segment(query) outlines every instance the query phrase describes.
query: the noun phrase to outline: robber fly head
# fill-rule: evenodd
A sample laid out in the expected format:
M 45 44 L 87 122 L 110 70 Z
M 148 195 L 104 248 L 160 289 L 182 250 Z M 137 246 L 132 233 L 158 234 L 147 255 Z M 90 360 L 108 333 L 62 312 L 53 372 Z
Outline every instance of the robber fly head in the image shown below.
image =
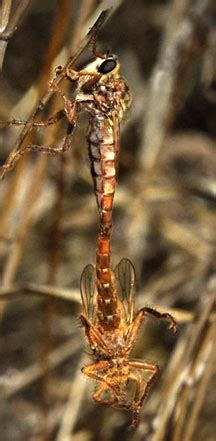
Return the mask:
M 103 74 L 107 74 L 115 70 L 118 65 L 118 60 L 116 56 L 109 53 L 108 53 L 106 58 L 104 59 L 102 59 L 101 63 L 98 65 L 97 70 L 99 73 Z

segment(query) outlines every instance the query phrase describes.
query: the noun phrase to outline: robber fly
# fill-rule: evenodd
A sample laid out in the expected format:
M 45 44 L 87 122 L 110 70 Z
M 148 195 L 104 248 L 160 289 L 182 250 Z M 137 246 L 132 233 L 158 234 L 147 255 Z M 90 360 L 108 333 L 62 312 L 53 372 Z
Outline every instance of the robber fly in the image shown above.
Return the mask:
M 157 319 L 163 319 L 171 321 L 170 328 L 176 332 L 176 320 L 168 313 L 161 313 L 147 306 L 134 313 L 135 277 L 135 271 L 131 262 L 127 259 L 122 259 L 111 274 L 112 278 L 112 285 L 109 289 L 110 296 L 103 298 L 97 290 L 96 269 L 90 264 L 85 267 L 81 279 L 81 293 L 83 310 L 81 316 L 81 321 L 84 327 L 86 336 L 96 362 L 82 368 L 82 372 L 99 383 L 93 397 L 96 402 L 117 408 L 126 409 L 132 412 L 131 427 L 136 426 L 141 408 L 151 388 L 157 379 L 159 372 L 159 366 L 135 359 L 129 359 L 129 354 L 134 347 L 139 329 L 145 316 Z M 134 389 L 132 399 L 129 399 L 127 394 L 129 381 L 133 383 Z M 144 371 L 150 372 L 150 378 L 146 381 L 143 375 Z

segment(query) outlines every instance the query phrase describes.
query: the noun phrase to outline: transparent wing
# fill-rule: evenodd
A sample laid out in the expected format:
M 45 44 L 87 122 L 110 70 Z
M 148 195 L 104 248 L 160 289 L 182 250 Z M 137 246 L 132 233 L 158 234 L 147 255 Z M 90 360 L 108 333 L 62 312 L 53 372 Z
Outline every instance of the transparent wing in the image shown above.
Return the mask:
M 116 281 L 116 285 L 119 298 L 122 304 L 125 316 L 125 320 L 128 324 L 132 323 L 134 315 L 135 289 L 135 283 L 136 279 L 135 274 L 135 270 L 133 265 L 129 259 L 123 258 L 116 267 L 114 271 Z
M 95 273 L 96 275 L 95 269 L 92 264 L 88 264 L 84 269 L 81 276 L 80 287 L 82 303 L 84 312 L 87 318 L 88 317 L 94 324 L 96 317 L 96 292 Z

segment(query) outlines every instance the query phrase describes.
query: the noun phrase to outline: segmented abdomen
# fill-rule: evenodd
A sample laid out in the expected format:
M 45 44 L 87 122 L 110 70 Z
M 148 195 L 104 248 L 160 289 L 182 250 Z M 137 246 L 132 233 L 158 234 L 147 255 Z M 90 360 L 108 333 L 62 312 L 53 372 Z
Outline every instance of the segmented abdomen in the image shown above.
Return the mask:
M 114 142 L 113 129 L 108 119 L 99 120 L 98 118 L 93 120 L 90 128 L 88 138 L 89 148 L 89 152 L 95 189 L 97 202 L 100 215 L 102 215 L 102 209 L 106 212 L 112 210 L 113 198 L 115 190 L 116 182 L 117 153 Z
M 116 290 L 111 269 L 110 258 L 110 243 L 112 228 L 112 214 L 113 202 L 116 184 L 116 179 L 118 155 L 118 150 L 114 138 L 112 122 L 107 118 L 103 117 L 99 118 L 93 119 L 90 128 L 88 138 L 89 150 L 89 154 L 91 162 L 91 167 L 100 219 L 100 225 L 96 255 L 96 274 L 98 297 L 98 315 L 99 319 L 107 328 L 112 327 L 118 327 L 119 323 L 119 319 L 118 304 Z

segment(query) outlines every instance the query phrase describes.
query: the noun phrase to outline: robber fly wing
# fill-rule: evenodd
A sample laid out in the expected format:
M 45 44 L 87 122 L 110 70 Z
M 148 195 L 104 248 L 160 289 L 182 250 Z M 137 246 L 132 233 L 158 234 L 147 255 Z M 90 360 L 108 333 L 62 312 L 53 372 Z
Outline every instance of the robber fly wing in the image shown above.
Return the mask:
M 115 276 L 118 295 L 123 307 L 123 311 L 125 315 L 125 319 L 128 324 L 132 323 L 134 317 L 135 287 L 135 282 L 136 280 L 134 267 L 130 260 L 126 258 L 123 258 L 116 267 L 114 271 Z
M 81 276 L 80 287 L 82 303 L 83 309 L 86 316 L 87 317 L 94 323 L 96 314 L 96 294 L 95 273 L 96 275 L 95 269 L 92 264 L 88 264 L 84 269 Z

